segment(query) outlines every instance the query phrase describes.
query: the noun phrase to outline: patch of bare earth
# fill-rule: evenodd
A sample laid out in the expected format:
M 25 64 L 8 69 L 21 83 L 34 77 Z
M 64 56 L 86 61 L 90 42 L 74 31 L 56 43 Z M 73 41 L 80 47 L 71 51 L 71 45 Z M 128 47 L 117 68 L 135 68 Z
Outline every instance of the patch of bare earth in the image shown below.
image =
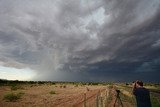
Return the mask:
M 11 87 L 5 86 L 0 87 L 0 106 L 3 107 L 41 107 L 63 107 L 78 106 L 82 106 L 84 102 L 84 93 L 86 93 L 86 98 L 90 98 L 96 95 L 96 93 L 100 90 L 104 89 L 104 87 L 102 86 L 87 86 L 89 88 L 86 88 L 86 86 L 80 86 L 77 87 L 73 85 L 66 85 L 65 87 L 60 85 L 36 85 L 31 87 L 31 85 L 26 85 L 25 84 L 24 89 L 19 89 L 15 91 L 11 91 L 10 88 Z M 8 93 L 11 92 L 24 92 L 24 94 L 21 99 L 20 99 L 15 102 L 5 102 L 7 101 L 3 100 L 4 94 Z M 49 92 L 51 91 L 55 91 L 55 94 L 50 94 Z
M 115 89 L 115 87 L 113 87 L 109 89 L 105 86 L 84 86 L 66 85 L 58 84 L 54 85 L 50 85 L 46 84 L 42 85 L 38 85 L 34 84 L 36 85 L 22 85 L 23 89 L 19 89 L 15 91 L 11 91 L 11 88 L 8 86 L 1 86 L 0 89 L 0 107 L 72 107 L 83 107 L 86 102 L 86 104 L 87 107 L 96 107 L 97 103 L 98 105 L 103 105 L 102 104 L 100 104 L 100 96 L 103 96 L 103 103 L 104 107 L 122 107 L 120 103 L 120 101 L 118 101 L 115 103 L 117 93 Z M 15 93 L 22 92 L 24 93 L 21 98 L 14 102 L 6 102 L 3 98 L 6 93 L 10 93 L 11 92 Z M 128 102 L 126 102 L 122 100 L 123 107 L 134 107 L 133 105 Z M 105 96 L 111 97 L 109 102 L 107 105 L 107 101 L 104 98 L 106 98 Z M 55 94 L 50 94 L 51 90 L 55 92 Z M 97 102 L 97 97 L 98 95 L 99 99 L 98 104 Z

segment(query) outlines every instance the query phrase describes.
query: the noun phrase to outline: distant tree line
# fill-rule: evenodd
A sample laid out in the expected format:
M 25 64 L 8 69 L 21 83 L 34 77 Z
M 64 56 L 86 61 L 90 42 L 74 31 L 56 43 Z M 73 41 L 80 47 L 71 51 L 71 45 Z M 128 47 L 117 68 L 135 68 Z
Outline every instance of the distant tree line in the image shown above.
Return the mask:
M 0 79 L 0 84 L 1 86 L 4 85 L 21 84 L 49 84 L 53 85 L 57 83 L 62 84 L 66 84 L 81 85 L 111 85 L 114 83 L 108 82 L 71 82 L 57 81 L 26 81 L 12 80 Z
M 57 81 L 26 81 L 12 80 L 0 79 L 0 84 L 1 86 L 4 85 L 21 84 L 48 84 L 55 85 L 57 83 L 62 84 L 66 84 L 81 85 L 112 85 L 117 83 L 109 82 L 71 82 Z M 145 85 L 154 86 L 159 86 L 160 84 L 160 83 L 145 83 Z M 128 85 L 133 83 L 119 83 L 117 84 Z

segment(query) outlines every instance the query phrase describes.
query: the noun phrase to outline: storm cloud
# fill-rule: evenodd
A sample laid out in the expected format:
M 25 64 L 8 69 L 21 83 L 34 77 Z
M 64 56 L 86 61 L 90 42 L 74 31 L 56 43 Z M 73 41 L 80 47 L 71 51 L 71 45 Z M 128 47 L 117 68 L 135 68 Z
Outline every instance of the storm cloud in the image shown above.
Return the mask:
M 102 0 L 67 0 L 67 2 L 63 0 L 31 0 L 33 1 L 25 0 L 0 0 L 0 66 L 13 67 L 20 69 L 28 67 L 36 72 L 36 76 L 32 80 L 43 80 L 66 81 L 131 81 L 137 79 L 156 82 L 160 81 L 159 77 L 160 73 L 160 0 Z

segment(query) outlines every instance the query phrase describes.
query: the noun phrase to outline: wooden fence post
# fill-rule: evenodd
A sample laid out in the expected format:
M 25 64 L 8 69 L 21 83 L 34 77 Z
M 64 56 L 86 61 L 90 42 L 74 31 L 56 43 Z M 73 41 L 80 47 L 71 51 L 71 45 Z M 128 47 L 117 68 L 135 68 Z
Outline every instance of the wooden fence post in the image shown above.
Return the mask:
M 96 107 L 99 107 L 99 95 L 97 93 L 96 100 Z
M 97 94 L 96 105 L 96 107 L 99 107 L 101 103 L 100 94 L 100 89 Z M 99 101 L 100 101 L 100 102 L 99 103 Z
M 86 107 L 86 93 L 84 93 L 84 107 Z
M 103 100 L 101 95 L 100 98 L 100 107 L 103 107 Z
M 106 88 L 104 97 L 104 101 L 103 104 L 104 102 L 104 107 L 106 106 L 108 96 L 107 93 L 108 95 L 107 90 Z

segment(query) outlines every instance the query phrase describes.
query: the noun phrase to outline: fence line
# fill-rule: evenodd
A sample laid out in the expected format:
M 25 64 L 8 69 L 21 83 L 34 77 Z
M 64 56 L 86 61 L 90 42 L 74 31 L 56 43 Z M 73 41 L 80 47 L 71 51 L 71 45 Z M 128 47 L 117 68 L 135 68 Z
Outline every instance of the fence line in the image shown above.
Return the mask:
M 76 103 L 75 103 L 72 105 L 70 106 L 75 107 L 79 107 L 77 106 L 83 107 L 81 106 L 86 107 L 88 106 L 86 105 L 90 102 L 88 101 L 91 100 L 95 102 L 94 105 L 96 105 L 96 107 L 105 107 L 106 100 L 103 99 L 106 99 L 107 96 L 105 95 L 107 95 L 106 90 L 107 89 L 96 90 L 98 89 L 94 90 L 89 91 L 89 92 L 95 91 L 95 93 L 93 92 L 93 95 L 92 95 L 88 97 L 87 98 L 87 93 L 83 93 L 78 95 L 75 96 L 77 97 L 73 97 L 76 101 L 79 97 L 80 102 Z M 62 105 L 68 105 L 66 104 L 72 101 L 69 99 L 67 100 L 63 103 L 59 103 L 54 105 L 56 107 L 56 106 L 60 107 Z M 89 93 L 88 95 L 90 95 Z
M 73 105 L 73 107 L 77 106 L 78 105 L 83 105 L 81 104 L 88 102 L 86 101 L 92 98 L 98 94 L 96 93 L 91 96 L 86 98 L 86 93 L 83 95 L 85 95 L 84 98 L 85 99 L 80 102 Z
M 55 107 L 61 105 L 63 103 L 60 102 L 56 104 L 54 104 Z M 76 99 L 80 97 L 81 96 L 83 95 L 81 94 L 77 95 L 76 94 L 76 97 L 73 98 Z M 67 100 L 64 102 L 65 104 L 71 101 L 69 98 L 68 100 Z
M 96 107 L 103 107 L 103 105 L 105 105 L 106 102 L 103 101 L 103 98 L 105 99 L 106 95 L 106 90 L 105 92 L 106 89 L 101 89 L 103 90 L 100 90 L 94 94 L 88 97 L 86 97 L 86 92 L 84 95 L 84 99 L 83 97 L 84 100 L 80 102 L 73 105 L 73 107 L 80 106 L 78 105 L 83 105 L 83 107 L 87 107 L 87 102 L 89 102 L 89 100 L 92 100 L 90 99 L 95 98 Z M 104 91 L 105 91 L 104 97 L 103 95 L 102 97 L 102 94 Z M 104 107 L 105 107 L 106 106 L 104 106 Z

